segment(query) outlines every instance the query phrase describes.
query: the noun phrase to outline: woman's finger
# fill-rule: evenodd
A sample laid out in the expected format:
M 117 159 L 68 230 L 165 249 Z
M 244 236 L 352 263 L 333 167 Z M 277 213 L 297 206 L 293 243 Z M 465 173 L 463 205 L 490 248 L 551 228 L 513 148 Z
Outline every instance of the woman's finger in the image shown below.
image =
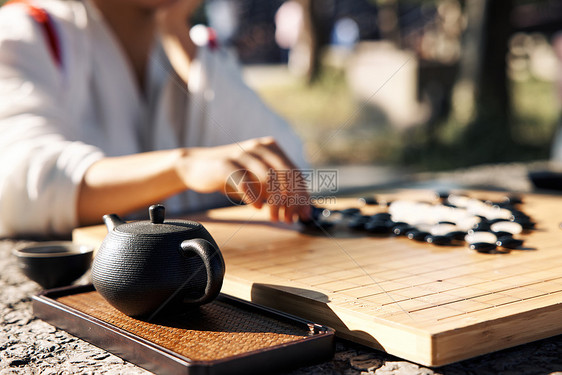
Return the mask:
M 271 204 L 274 202 L 269 202 L 270 217 L 271 221 L 276 222 L 280 221 L 279 220 L 279 212 L 280 208 L 279 205 L 275 204 Z

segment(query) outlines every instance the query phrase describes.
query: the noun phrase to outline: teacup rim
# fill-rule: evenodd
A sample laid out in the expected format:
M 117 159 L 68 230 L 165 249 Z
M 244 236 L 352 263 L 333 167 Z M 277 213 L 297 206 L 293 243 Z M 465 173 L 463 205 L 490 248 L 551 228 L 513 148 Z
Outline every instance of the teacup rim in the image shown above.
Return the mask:
M 68 256 L 92 253 L 94 252 L 94 247 L 86 244 L 75 243 L 70 241 L 47 241 L 43 242 L 38 242 L 13 249 L 12 252 L 15 256 L 22 258 L 48 258 Z M 37 252 L 27 252 L 26 250 L 45 248 L 46 247 L 58 247 L 65 250 L 43 253 Z

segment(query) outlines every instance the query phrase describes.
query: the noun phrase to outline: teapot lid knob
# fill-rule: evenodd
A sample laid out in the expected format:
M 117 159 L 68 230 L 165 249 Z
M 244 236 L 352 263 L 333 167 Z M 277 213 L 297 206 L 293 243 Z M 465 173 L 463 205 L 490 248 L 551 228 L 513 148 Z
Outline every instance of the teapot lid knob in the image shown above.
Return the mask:
M 161 224 L 164 222 L 165 214 L 165 208 L 164 206 L 160 204 L 156 204 L 149 207 L 149 212 L 150 220 L 152 224 Z

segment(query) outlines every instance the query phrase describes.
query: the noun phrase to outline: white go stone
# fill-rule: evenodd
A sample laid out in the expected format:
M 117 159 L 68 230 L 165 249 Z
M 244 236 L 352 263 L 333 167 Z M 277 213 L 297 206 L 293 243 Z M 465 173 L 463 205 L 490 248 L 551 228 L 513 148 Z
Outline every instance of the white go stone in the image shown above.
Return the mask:
M 466 235 L 465 237 L 465 241 L 470 244 L 475 243 L 483 242 L 486 243 L 495 243 L 497 240 L 497 236 L 494 234 L 490 232 L 483 232 L 477 231 L 479 232 L 472 232 Z
M 458 207 L 467 207 L 467 206 L 472 199 L 468 197 L 460 195 L 450 195 L 447 199 L 449 203 Z
M 389 207 L 388 211 L 391 215 L 392 220 L 396 222 L 402 221 L 404 222 L 408 222 L 407 219 L 412 217 L 415 213 L 415 206 L 416 202 L 410 201 L 393 201 Z
M 455 222 L 459 215 L 459 209 L 445 206 L 440 204 L 433 207 L 433 218 L 435 223 L 442 221 L 450 221 Z
M 415 225 L 416 229 L 420 230 L 421 231 L 430 233 L 433 226 L 433 225 L 425 223 L 419 223 Z
M 512 212 L 509 210 L 503 208 L 495 207 L 490 207 L 490 209 L 482 216 L 485 216 L 488 220 L 501 219 L 510 220 L 513 216 Z
M 467 211 L 472 214 L 475 215 L 485 216 L 485 213 L 488 212 L 491 207 L 485 203 L 479 200 L 475 199 L 471 199 L 467 201 L 466 206 Z
M 437 225 L 433 225 L 430 229 L 430 233 L 433 235 L 438 236 L 445 235 L 449 233 L 457 230 L 457 226 L 452 224 L 435 224 Z
M 458 208 L 451 208 L 446 217 L 441 221 L 448 221 L 458 223 L 464 220 L 465 218 L 474 216 L 467 212 L 467 210 Z
M 481 218 L 477 216 L 466 216 L 457 221 L 456 223 L 459 229 L 465 231 L 467 231 L 471 229 L 476 225 L 481 222 Z
M 431 205 L 422 202 L 408 201 L 394 201 L 389 208 L 389 212 L 393 221 L 398 222 L 405 222 L 411 225 L 418 224 L 427 224 L 432 222 L 431 211 Z
M 508 232 L 514 234 L 518 234 L 522 232 L 523 230 L 522 226 L 518 223 L 509 221 L 501 221 L 495 223 L 491 225 L 491 230 L 496 232 L 503 231 Z

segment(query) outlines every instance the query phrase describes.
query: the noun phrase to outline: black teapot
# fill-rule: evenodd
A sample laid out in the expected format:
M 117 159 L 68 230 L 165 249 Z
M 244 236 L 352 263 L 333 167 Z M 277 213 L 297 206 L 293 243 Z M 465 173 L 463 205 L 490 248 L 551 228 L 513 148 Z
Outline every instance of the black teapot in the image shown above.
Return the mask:
M 129 316 L 145 316 L 158 313 L 165 309 L 189 306 L 195 306 L 210 302 L 219 294 L 225 272 L 224 260 L 217 245 L 209 233 L 200 223 L 184 220 L 165 220 L 165 208 L 161 205 L 154 205 L 149 208 L 150 220 L 126 223 L 114 214 L 103 216 L 108 232 L 95 257 L 92 268 L 92 280 L 95 288 L 111 305 Z

